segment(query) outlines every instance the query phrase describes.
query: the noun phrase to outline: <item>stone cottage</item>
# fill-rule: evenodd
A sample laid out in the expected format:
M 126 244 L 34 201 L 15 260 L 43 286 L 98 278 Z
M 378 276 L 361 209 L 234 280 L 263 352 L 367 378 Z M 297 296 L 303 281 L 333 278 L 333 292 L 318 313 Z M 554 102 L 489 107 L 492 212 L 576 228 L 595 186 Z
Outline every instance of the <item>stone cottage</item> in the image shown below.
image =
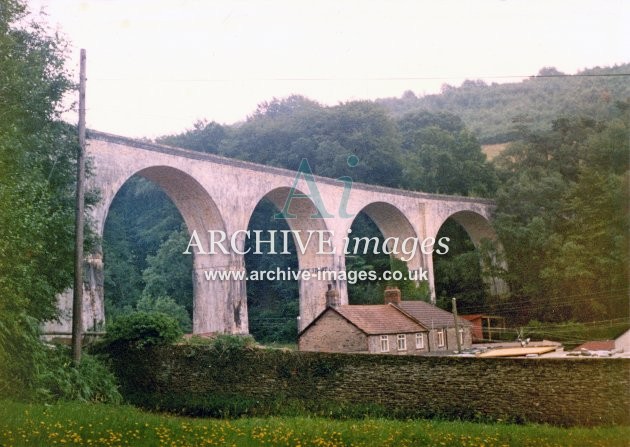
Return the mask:
M 299 350 L 309 351 L 359 353 L 416 354 L 423 352 L 428 352 L 428 330 L 391 304 L 382 305 L 345 305 L 333 307 L 328 307 L 300 333 L 298 341 Z
M 455 337 L 459 335 L 462 348 L 468 348 L 472 345 L 471 323 L 461 318 L 458 319 L 459 331 L 456 331 L 453 315 L 428 303 L 420 301 L 402 301 L 400 291 L 396 289 L 387 289 L 385 296 L 385 304 L 377 305 L 339 305 L 333 296 L 327 296 L 328 306 L 316 319 L 300 332 L 298 339 L 299 350 L 306 351 L 389 354 L 404 355 L 416 355 L 439 351 L 457 351 L 457 341 Z
M 472 347 L 472 324 L 468 321 L 462 318 L 458 318 L 458 328 L 456 331 L 454 318 L 453 314 L 428 303 L 423 301 L 401 301 L 395 304 L 395 306 L 413 318 L 428 329 L 428 339 L 429 349 L 431 352 L 442 351 L 457 351 L 457 336 L 459 340 L 462 349 L 466 349 Z

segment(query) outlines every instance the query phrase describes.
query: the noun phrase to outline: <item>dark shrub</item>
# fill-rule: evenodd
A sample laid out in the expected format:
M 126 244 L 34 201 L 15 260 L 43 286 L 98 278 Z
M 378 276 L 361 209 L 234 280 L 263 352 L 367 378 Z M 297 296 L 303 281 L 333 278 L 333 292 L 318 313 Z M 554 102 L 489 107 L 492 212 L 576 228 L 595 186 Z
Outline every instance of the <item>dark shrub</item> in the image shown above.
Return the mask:
M 38 364 L 35 375 L 35 398 L 39 401 L 53 402 L 60 400 L 74 400 L 86 402 L 97 402 L 120 403 L 123 399 L 118 389 L 117 380 L 104 363 L 99 358 L 84 353 L 78 368 L 72 365 L 70 350 L 63 346 L 55 346 L 43 351 L 42 356 L 38 358 Z
M 107 333 L 103 341 L 104 348 L 108 350 L 120 348 L 135 349 L 141 349 L 148 346 L 160 345 L 172 343 L 178 340 L 183 334 L 177 321 L 173 318 L 161 313 L 157 313 L 135 312 L 135 313 L 120 317 L 107 328 Z

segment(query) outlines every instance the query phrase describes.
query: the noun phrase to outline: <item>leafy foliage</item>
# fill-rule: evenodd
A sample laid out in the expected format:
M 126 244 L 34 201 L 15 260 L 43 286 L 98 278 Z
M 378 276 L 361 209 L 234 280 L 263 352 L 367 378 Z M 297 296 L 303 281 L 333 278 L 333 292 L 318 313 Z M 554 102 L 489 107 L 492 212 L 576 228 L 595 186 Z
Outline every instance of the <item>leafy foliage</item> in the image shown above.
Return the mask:
M 2 2 L 3 8 L 0 41 L 0 86 L 0 101 L 2 108 L 0 123 L 0 267 L 0 294 L 3 298 L 1 313 L 23 309 L 30 315 L 40 319 L 53 317 L 55 313 L 53 295 L 71 283 L 73 240 L 73 162 L 77 141 L 71 128 L 59 121 L 62 97 L 73 87 L 64 68 L 64 43 L 46 35 L 41 25 L 33 24 L 26 28 L 11 26 L 25 15 L 24 7 L 20 1 L 7 1 Z
M 28 18 L 25 2 L 18 0 L 1 0 L 0 5 L 0 285 L 0 393 L 24 395 L 30 393 L 36 382 L 35 371 L 42 348 L 37 339 L 37 324 L 56 315 L 56 295 L 72 283 L 74 218 L 74 160 L 78 145 L 75 129 L 59 120 L 64 96 L 74 89 L 65 65 L 65 43 L 56 36 L 51 36 L 43 25 Z
M 603 122 L 580 118 L 564 118 L 555 121 L 549 132 L 534 132 L 524 129 L 521 141 L 510 146 L 496 161 L 503 181 L 497 197 L 498 206 L 496 224 L 501 239 L 505 244 L 509 268 L 507 278 L 513 292 L 513 302 L 527 303 L 528 312 L 522 312 L 519 318 L 552 321 L 607 319 L 627 315 L 628 277 L 627 267 L 629 263 L 628 176 L 630 148 L 630 124 L 627 105 L 620 103 L 616 118 Z
M 463 227 L 451 219 L 447 219 L 438 233 L 437 238 L 449 237 L 449 251 L 443 255 L 433 255 L 436 296 L 438 306 L 450 311 L 452 307 L 451 299 L 456 297 L 458 305 L 458 311 L 463 314 L 470 313 L 475 313 L 484 308 L 488 299 L 488 292 L 484 286 L 484 279 L 482 275 L 480 253 L 475 248 Z
M 220 355 L 227 354 L 235 354 L 241 351 L 254 349 L 256 345 L 255 339 L 249 335 L 217 334 L 211 337 L 206 337 L 192 336 L 185 341 L 186 345 L 197 346 L 209 346 Z
M 266 279 L 262 281 L 249 281 L 247 285 L 247 293 L 250 333 L 258 340 L 269 342 L 295 341 L 297 333 L 297 318 L 299 314 L 298 285 L 295 281 L 271 280 Z M 251 239 L 246 241 L 245 251 L 252 248 L 245 256 L 245 266 L 248 271 L 276 270 L 276 268 L 298 270 L 297 252 L 293 239 L 288 238 L 288 250 L 291 254 L 285 255 L 255 254 Z M 254 210 L 247 228 L 250 231 L 261 230 L 268 231 L 277 230 L 275 244 L 277 248 L 283 245 L 281 231 L 290 229 L 285 219 L 275 219 L 274 215 L 279 211 L 271 201 L 263 199 Z
M 177 321 L 173 318 L 161 313 L 151 312 L 136 312 L 125 316 L 121 316 L 109 326 L 107 333 L 103 340 L 103 345 L 111 347 L 112 349 L 121 348 L 141 349 L 148 346 L 161 345 L 174 342 L 182 336 L 182 332 Z
M 479 80 L 467 80 L 459 87 L 444 85 L 440 94 L 429 95 L 418 97 L 412 92 L 407 92 L 399 98 L 386 98 L 375 101 L 385 107 L 396 118 L 412 112 L 427 110 L 433 113 L 448 112 L 459 116 L 474 135 L 484 144 L 507 142 L 514 141 L 520 137 L 518 126 L 526 125 L 535 132 L 549 130 L 549 124 L 559 116 L 583 116 L 599 121 L 606 120 L 615 110 L 615 99 L 624 99 L 630 97 L 630 87 L 623 73 L 628 73 L 630 64 L 626 63 L 612 67 L 597 67 L 581 71 L 575 76 L 568 76 L 551 67 L 542 68 L 536 77 L 531 77 L 521 82 L 497 84 L 493 83 L 489 85 Z
M 172 232 L 162 244 L 155 255 L 148 255 L 146 259 L 148 266 L 143 272 L 143 278 L 145 285 L 143 294 L 151 296 L 165 296 L 172 297 L 175 303 L 192 315 L 192 285 L 191 280 L 192 256 L 182 256 L 183 247 L 187 245 L 189 239 L 188 232 L 182 228 Z
M 116 379 L 106 366 L 103 361 L 91 355 L 83 354 L 78 367 L 73 367 L 71 361 L 70 350 L 63 346 L 47 348 L 43 353 L 44 358 L 40 359 L 42 367 L 37 369 L 36 382 L 36 394 L 38 401 L 52 402 L 61 400 L 66 401 L 73 400 L 87 402 L 113 403 L 118 404 L 122 402 L 122 397 L 118 390 Z
M 38 339 L 38 320 L 23 313 L 7 313 L 0 314 L 0 396 L 26 399 L 33 396 L 37 381 L 35 372 L 38 365 L 43 368 L 39 361 L 43 355 L 44 347 Z
M 183 332 L 192 332 L 192 323 L 190 315 L 184 307 L 180 305 L 171 298 L 167 296 L 158 296 L 156 299 L 148 295 L 144 295 L 138 302 L 136 306 L 137 311 L 148 313 L 161 313 L 174 318 Z
M 383 304 L 384 292 L 386 285 L 384 281 L 367 281 L 359 281 L 354 284 L 347 283 L 349 304 Z M 359 272 L 364 271 L 374 271 L 380 277 L 384 271 L 389 269 L 390 265 L 390 257 L 382 253 L 375 254 L 370 250 L 365 254 L 360 253 L 346 256 L 346 270 Z M 353 247 L 356 240 L 363 238 L 377 238 L 381 244 L 384 237 L 373 220 L 366 213 L 361 212 L 354 219 L 351 228 L 349 247 Z
M 492 166 L 486 163 L 486 157 L 480 149 L 478 141 L 465 127 L 460 118 L 448 113 L 432 114 L 426 111 L 405 114 L 398 122 L 402 139 L 402 148 L 405 153 L 405 168 L 403 172 L 404 184 L 411 189 L 445 194 L 468 195 L 487 197 L 494 193 L 497 185 L 497 180 Z
M 133 310 L 141 298 L 146 295 L 156 299 L 161 296 L 169 296 L 192 316 L 192 257 L 180 255 L 186 245 L 188 238 L 183 219 L 170 199 L 158 186 L 147 180 L 134 176 L 123 186 L 114 199 L 109 211 L 103 239 L 106 311 L 109 319 L 115 319 L 117 315 Z
M 383 304 L 385 288 L 391 286 L 400 288 L 403 300 L 429 300 L 429 289 L 426 281 L 419 284 L 409 278 L 409 270 L 405 262 L 380 252 L 377 255 L 368 250 L 368 254 L 346 255 L 346 271 L 373 271 L 381 278 L 386 270 L 392 273 L 399 272 L 402 279 L 378 280 L 357 281 L 355 284 L 347 283 L 349 304 Z M 365 213 L 361 212 L 355 218 L 351 227 L 352 231 L 349 246 L 353 248 L 355 239 L 364 238 L 377 238 L 382 245 L 384 237 L 374 221 Z
M 395 125 L 382 108 L 369 102 L 350 102 L 334 107 L 323 107 L 302 97 L 292 96 L 282 100 L 276 100 L 262 107 L 244 123 L 233 130 L 231 138 L 224 140 L 220 148 L 221 154 L 250 161 L 297 170 L 302 159 L 307 158 L 314 173 L 334 178 L 350 175 L 355 181 L 369 182 L 397 187 L 401 182 L 401 160 Z M 354 168 L 348 168 L 347 159 L 351 154 L 357 156 L 361 162 Z M 185 138 L 173 140 L 185 144 Z
M 430 293 L 427 281 L 418 284 L 413 280 L 409 278 L 409 270 L 406 262 L 392 257 L 390 260 L 390 270 L 392 274 L 399 271 L 402 275 L 400 280 L 394 279 L 389 281 L 388 285 L 400 288 L 402 299 L 408 301 L 416 301 L 420 300 L 425 301 L 430 301 Z
M 160 138 L 160 142 L 167 145 L 176 145 L 201 152 L 217 153 L 222 142 L 227 136 L 228 130 L 218 123 L 202 120 L 194 123 L 193 128 L 179 135 L 167 136 Z

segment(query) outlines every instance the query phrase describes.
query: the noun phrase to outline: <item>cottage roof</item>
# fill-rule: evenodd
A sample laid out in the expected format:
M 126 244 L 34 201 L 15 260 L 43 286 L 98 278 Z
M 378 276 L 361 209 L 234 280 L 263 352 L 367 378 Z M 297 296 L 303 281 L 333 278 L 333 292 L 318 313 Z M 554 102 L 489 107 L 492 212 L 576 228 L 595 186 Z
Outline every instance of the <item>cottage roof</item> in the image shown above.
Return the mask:
M 402 301 L 394 305 L 399 308 L 430 330 L 435 328 L 454 327 L 454 321 L 453 314 L 447 311 L 441 309 L 433 305 L 423 301 Z M 458 320 L 459 324 L 463 327 L 468 327 L 473 326 L 471 322 L 459 317 Z
M 384 304 L 382 305 L 344 305 L 335 307 L 330 309 L 338 313 L 347 320 L 365 333 L 369 335 L 424 332 L 428 330 L 391 304 Z

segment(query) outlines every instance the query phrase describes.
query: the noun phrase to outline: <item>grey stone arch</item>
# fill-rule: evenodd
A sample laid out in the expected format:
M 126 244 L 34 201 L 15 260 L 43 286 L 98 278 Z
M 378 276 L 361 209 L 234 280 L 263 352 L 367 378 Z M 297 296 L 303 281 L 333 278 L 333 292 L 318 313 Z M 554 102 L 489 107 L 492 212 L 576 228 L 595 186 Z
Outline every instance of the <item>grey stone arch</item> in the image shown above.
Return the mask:
M 503 247 L 494 228 L 488 218 L 478 212 L 471 210 L 461 210 L 445 216 L 437 227 L 434 237 L 436 237 L 444 223 L 449 219 L 451 219 L 458 223 L 467 233 L 477 250 L 478 250 L 484 241 L 490 242 L 494 248 L 494 255 L 488 261 L 493 266 L 499 267 L 502 269 L 508 269 L 505 260 Z M 491 295 L 498 296 L 507 293 L 508 289 L 504 280 L 498 277 L 484 278 Z M 482 269 L 490 267 L 482 260 Z M 432 289 L 434 294 L 434 277 L 432 274 Z
M 140 169 L 116 180 L 113 184 L 108 185 L 106 194 L 99 207 L 101 215 L 98 219 L 98 235 L 102 238 L 109 208 L 120 188 L 133 176 L 140 176 L 158 185 L 168 196 L 181 214 L 190 235 L 195 231 L 205 252 L 209 249 L 210 230 L 225 232 L 225 223 L 213 199 L 201 184 L 189 174 L 179 169 L 163 165 L 157 165 Z M 240 310 L 244 303 L 241 296 L 242 284 L 235 280 L 211 281 L 206 280 L 204 271 L 228 269 L 234 262 L 233 257 L 218 250 L 216 254 L 201 254 L 196 247 L 191 249 L 193 260 L 193 273 L 191 279 L 193 286 L 193 333 L 226 332 L 242 332 L 247 326 L 246 308 Z M 182 256 L 188 256 L 183 253 L 186 247 L 182 247 Z
M 363 212 L 373 221 L 387 242 L 388 249 L 391 257 L 403 260 L 406 262 L 409 271 L 419 270 L 424 266 L 424 262 L 420 245 L 422 240 L 413 225 L 411 220 L 403 210 L 393 204 L 381 201 L 376 201 L 363 206 L 356 214 Z M 408 241 L 403 251 L 403 243 L 407 240 L 416 245 L 415 251 Z M 348 303 L 347 289 L 346 285 L 345 296 L 342 302 Z M 355 219 L 354 218 L 348 222 L 348 226 L 346 230 L 350 229 Z M 347 250 L 353 253 L 354 247 L 351 242 Z M 394 247 L 396 238 L 398 241 L 398 247 Z M 351 232 L 347 237 L 352 237 Z M 345 266 L 345 255 L 344 257 L 344 268 Z M 382 251 L 382 246 L 378 248 Z
M 286 219 L 289 229 L 293 231 L 300 231 L 305 250 L 301 252 L 299 244 L 292 235 L 297 254 L 299 271 L 309 270 L 311 276 L 309 280 L 298 279 L 299 287 L 299 312 L 298 331 L 305 327 L 325 309 L 326 303 L 326 292 L 330 283 L 322 273 L 320 280 L 317 276 L 317 271 L 333 270 L 335 257 L 332 253 L 328 254 L 319 253 L 320 243 L 320 236 L 325 240 L 330 239 L 332 245 L 324 244 L 323 251 L 328 252 L 334 250 L 334 243 L 332 235 L 329 231 L 326 219 L 317 216 L 320 211 L 316 204 L 308 197 L 298 197 L 304 194 L 302 190 L 286 186 L 281 186 L 273 189 L 258 197 L 249 212 L 247 221 L 248 225 L 255 208 L 265 198 L 275 205 L 278 214 L 285 208 L 285 204 L 291 193 L 299 195 L 291 199 L 287 213 L 296 217 Z M 310 241 L 306 245 L 309 231 L 313 232 Z M 326 215 L 326 211 L 321 209 L 321 215 Z M 262 251 L 268 246 L 265 245 Z

